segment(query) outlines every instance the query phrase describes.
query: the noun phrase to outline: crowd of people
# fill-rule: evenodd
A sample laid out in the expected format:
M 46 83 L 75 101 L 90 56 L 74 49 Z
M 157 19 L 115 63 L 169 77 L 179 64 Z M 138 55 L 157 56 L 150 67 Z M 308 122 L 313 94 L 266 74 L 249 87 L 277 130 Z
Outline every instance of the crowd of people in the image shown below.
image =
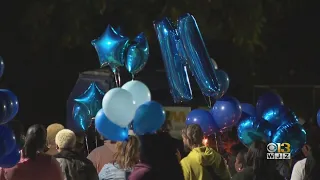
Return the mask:
M 320 178 L 320 147 L 319 128 L 314 126 L 307 129 L 307 142 L 301 150 L 301 156 L 297 155 L 292 160 L 267 160 L 266 141 L 255 141 L 250 147 L 246 147 L 239 143 L 233 145 L 228 156 L 224 156 L 218 150 L 217 144 L 212 137 L 207 144 L 203 144 L 204 135 L 200 127 L 195 124 L 186 126 L 181 133 L 182 141 L 172 138 L 169 133 L 167 128 L 163 128 L 156 133 L 137 136 L 130 130 L 128 140 L 121 142 L 116 142 L 105 140 L 103 145 L 96 148 L 86 155 L 83 135 L 74 132 L 59 124 L 52 124 L 46 128 L 39 124 L 30 126 L 25 134 L 21 125 L 15 125 L 11 127 L 16 135 L 17 142 L 21 142 L 21 158 L 18 164 L 11 168 L 0 168 L 0 180 L 232 180 L 315 180 Z

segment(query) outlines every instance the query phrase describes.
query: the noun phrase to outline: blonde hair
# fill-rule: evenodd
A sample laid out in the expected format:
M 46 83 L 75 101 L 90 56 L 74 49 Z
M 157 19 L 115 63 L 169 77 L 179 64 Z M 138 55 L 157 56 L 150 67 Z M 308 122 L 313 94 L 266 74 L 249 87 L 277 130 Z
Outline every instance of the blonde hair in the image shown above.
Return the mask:
M 201 145 L 203 140 L 204 135 L 202 130 L 200 126 L 197 124 L 190 124 L 192 125 L 188 125 L 183 129 L 182 130 L 182 137 L 186 138 L 190 146 L 197 145 Z
M 116 151 L 114 155 L 115 164 L 116 163 L 117 163 L 121 169 L 128 169 L 133 168 L 134 165 L 138 163 L 139 159 L 138 154 L 139 156 L 139 141 L 137 137 L 135 136 L 129 136 L 128 141 L 121 142 L 117 142 L 116 145 Z
M 68 129 L 64 129 L 60 131 L 59 131 L 56 136 L 55 138 L 55 142 L 58 147 L 64 149 L 71 149 L 75 147 L 76 141 L 76 136 L 74 132 Z
M 56 145 L 55 142 L 55 138 L 56 136 L 59 131 L 64 129 L 64 126 L 60 124 L 56 123 L 52 124 L 47 127 L 47 141 L 48 145 L 54 145 L 52 146 Z

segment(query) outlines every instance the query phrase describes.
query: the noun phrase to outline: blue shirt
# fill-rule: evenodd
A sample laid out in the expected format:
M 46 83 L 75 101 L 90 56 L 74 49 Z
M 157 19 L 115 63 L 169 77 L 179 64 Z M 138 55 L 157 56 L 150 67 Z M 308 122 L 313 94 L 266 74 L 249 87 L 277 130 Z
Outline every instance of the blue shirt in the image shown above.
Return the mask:
M 99 180 L 127 180 L 132 170 L 133 169 L 120 169 L 120 167 L 115 163 L 109 163 L 104 165 L 99 174 Z

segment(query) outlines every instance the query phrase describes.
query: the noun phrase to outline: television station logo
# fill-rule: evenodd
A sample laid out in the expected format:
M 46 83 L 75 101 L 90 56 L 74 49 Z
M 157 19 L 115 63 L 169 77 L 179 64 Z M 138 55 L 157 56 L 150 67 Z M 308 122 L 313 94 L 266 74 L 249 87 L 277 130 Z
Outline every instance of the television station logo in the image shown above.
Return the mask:
M 291 157 L 290 150 L 291 152 L 291 147 L 289 143 L 269 143 L 267 146 L 267 151 L 268 151 L 267 155 L 267 159 L 290 159 Z

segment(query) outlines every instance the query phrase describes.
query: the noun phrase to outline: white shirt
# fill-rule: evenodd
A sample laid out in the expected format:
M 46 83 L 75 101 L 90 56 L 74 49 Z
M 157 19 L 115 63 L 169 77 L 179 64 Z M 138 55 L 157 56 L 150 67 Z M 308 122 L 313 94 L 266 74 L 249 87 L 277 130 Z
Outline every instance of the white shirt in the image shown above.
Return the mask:
M 303 180 L 305 175 L 305 170 L 306 158 L 303 159 L 297 162 L 296 163 L 293 168 L 291 178 L 291 180 Z

